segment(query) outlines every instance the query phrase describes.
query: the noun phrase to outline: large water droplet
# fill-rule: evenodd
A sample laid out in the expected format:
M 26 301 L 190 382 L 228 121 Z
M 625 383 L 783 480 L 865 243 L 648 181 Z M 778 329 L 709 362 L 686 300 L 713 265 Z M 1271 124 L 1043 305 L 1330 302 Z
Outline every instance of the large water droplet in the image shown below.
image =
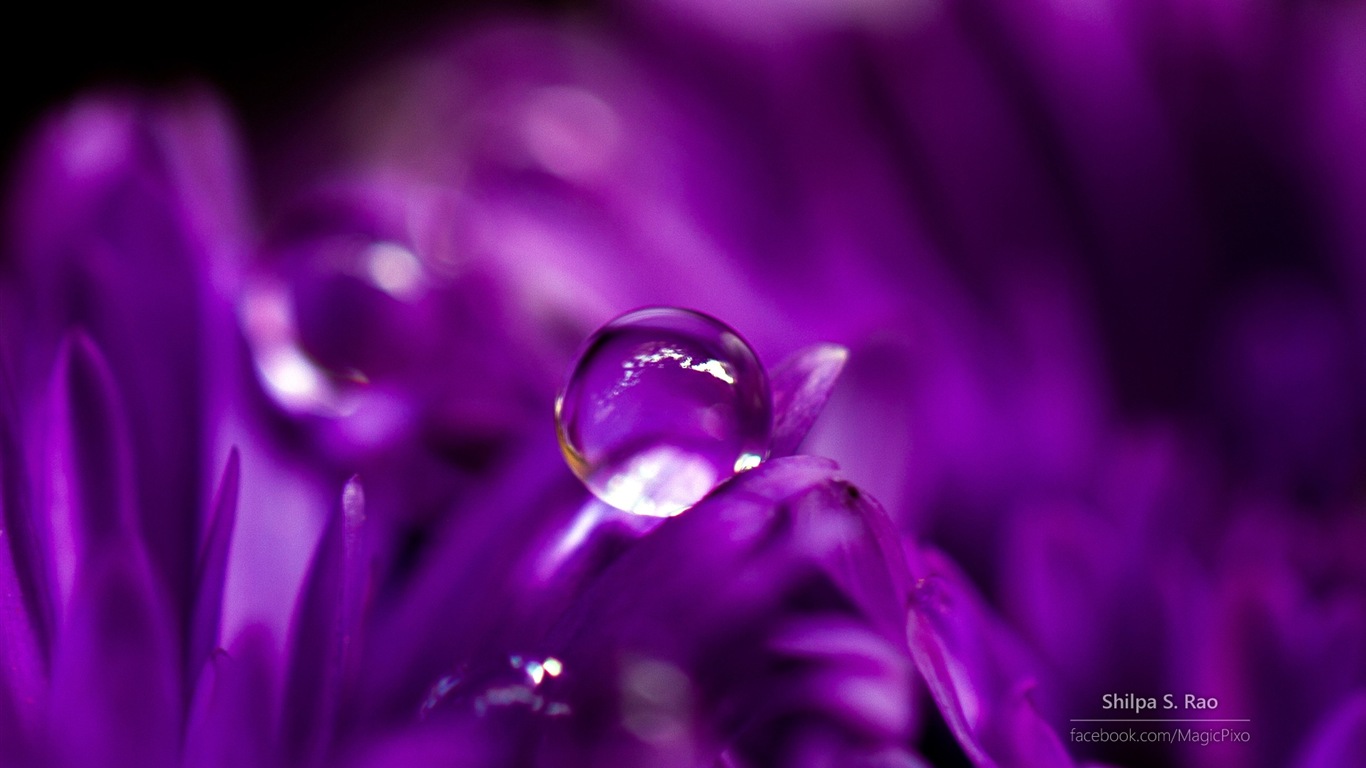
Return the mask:
M 561 447 L 571 468 L 599 498 L 616 508 L 641 515 L 672 516 L 695 504 L 719 483 L 763 460 L 768 454 L 772 424 L 772 405 L 767 375 L 750 346 L 732 329 L 708 315 L 677 308 L 657 307 L 633 311 L 608 323 L 589 339 L 556 403 L 556 421 Z

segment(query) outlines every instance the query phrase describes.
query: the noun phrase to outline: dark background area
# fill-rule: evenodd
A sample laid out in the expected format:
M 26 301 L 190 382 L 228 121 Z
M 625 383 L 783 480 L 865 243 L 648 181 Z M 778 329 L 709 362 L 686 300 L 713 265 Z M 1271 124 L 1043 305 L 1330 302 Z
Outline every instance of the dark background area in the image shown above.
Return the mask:
M 144 0 L 113 4 L 90 5 L 36 0 L 10 12 L 0 28 L 0 55 L 3 59 L 4 105 L 0 110 L 0 155 L 8 172 L 16 147 L 36 118 L 82 91 L 103 86 L 132 85 L 154 88 L 192 82 L 208 82 L 225 96 L 241 121 L 249 142 L 256 143 L 284 111 L 298 108 L 299 100 L 339 72 L 348 72 L 364 59 L 384 53 L 439 21 L 490 10 L 525 8 L 553 12 L 569 4 L 563 0 L 339 0 L 324 7 L 266 0 L 216 0 L 177 4 Z

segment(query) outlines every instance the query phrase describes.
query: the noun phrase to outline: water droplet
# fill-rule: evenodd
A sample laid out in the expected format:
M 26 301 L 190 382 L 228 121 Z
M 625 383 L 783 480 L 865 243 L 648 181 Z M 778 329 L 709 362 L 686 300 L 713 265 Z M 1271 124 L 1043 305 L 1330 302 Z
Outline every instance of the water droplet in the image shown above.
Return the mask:
M 464 668 L 460 673 L 442 676 L 430 688 L 427 696 L 419 708 L 419 717 L 425 719 L 440 709 L 470 712 L 482 717 L 500 710 L 520 710 L 552 717 L 570 715 L 571 709 L 567 703 L 551 699 L 541 688 L 541 684 L 564 673 L 564 664 L 553 656 L 541 660 L 512 654 L 502 662 L 484 666 L 479 672 Z
M 320 412 L 338 411 L 337 402 L 376 379 L 390 377 L 410 369 L 425 352 L 424 322 L 428 309 L 421 301 L 426 284 L 419 258 L 409 249 L 394 242 L 339 236 L 294 245 L 286 260 L 270 274 L 248 282 L 242 309 L 246 328 L 268 389 L 287 409 Z
M 752 349 L 735 331 L 714 318 L 690 310 L 660 307 L 632 311 L 608 323 L 587 341 L 556 404 L 556 421 L 561 447 L 570 466 L 594 494 L 613 507 L 641 515 L 673 516 L 692 506 L 722 481 L 761 462 L 768 454 L 772 424 L 772 405 L 767 375 Z

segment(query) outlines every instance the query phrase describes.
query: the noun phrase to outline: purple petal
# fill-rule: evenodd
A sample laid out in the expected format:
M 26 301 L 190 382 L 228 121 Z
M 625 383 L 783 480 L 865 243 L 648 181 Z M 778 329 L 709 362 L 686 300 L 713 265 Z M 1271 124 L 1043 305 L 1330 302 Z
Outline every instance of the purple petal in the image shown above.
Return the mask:
M 288 668 L 285 682 L 281 740 L 286 759 L 294 765 L 311 765 L 322 759 L 332 737 L 340 702 L 349 648 L 353 640 L 358 611 L 348 600 L 355 592 L 357 560 L 360 550 L 360 525 L 364 518 L 363 499 L 358 482 L 353 478 L 345 487 L 339 505 L 327 523 L 303 583 L 294 616 L 287 656 Z
M 29 732 L 32 726 L 25 722 L 30 715 L 24 711 L 30 708 L 21 705 L 11 693 L 9 684 L 5 677 L 3 668 L 0 668 L 0 754 L 3 754 L 17 766 L 26 766 L 30 764 Z
M 878 499 L 897 520 L 906 519 L 907 485 L 933 473 L 942 458 L 943 451 L 919 451 L 911 462 L 911 433 L 916 424 L 915 407 L 919 384 L 913 355 L 900 344 L 861 344 L 855 348 L 841 372 L 839 382 L 823 405 L 825 417 L 815 422 L 803 449 L 807 452 L 831 458 L 839 464 L 846 477 Z M 939 376 L 953 370 L 952 366 L 936 360 Z M 926 432 L 922 429 L 917 436 L 925 440 Z
M 474 721 L 458 721 L 452 723 L 397 730 L 369 744 L 352 760 L 346 763 L 347 768 L 408 768 L 412 766 L 460 766 L 464 768 L 493 767 L 509 765 L 508 755 L 516 747 L 511 742 L 497 738 L 503 735 L 484 722 Z
M 831 344 L 819 344 L 799 350 L 774 369 L 771 378 L 774 413 L 774 422 L 771 456 L 778 457 L 795 453 L 824 407 L 849 356 L 848 348 Z
M 998 762 L 1003 765 L 1026 765 L 1039 768 L 1071 768 L 1074 764 L 1064 748 L 1058 735 L 1038 712 L 1031 698 L 1032 685 L 1024 685 L 1011 692 L 1004 702 L 1000 738 L 992 752 L 1000 755 Z
M 23 754 L 32 735 L 40 725 L 34 718 L 41 711 L 47 693 L 44 662 L 18 588 L 3 537 L 0 537 L 0 754 Z
M 1320 724 L 1310 739 L 1302 756 L 1295 764 L 1297 768 L 1338 768 L 1342 766 L 1366 765 L 1366 692 L 1358 692 L 1346 700 Z
M 330 729 L 340 693 L 342 637 L 340 610 L 341 606 L 344 556 L 341 525 L 335 515 L 326 527 L 304 581 L 291 632 L 280 736 L 286 759 L 292 764 L 310 765 L 319 760 L 331 736 Z
M 0 559 L 8 558 L 9 582 L 0 577 L 0 600 L 22 599 L 25 621 L 33 633 L 44 669 L 49 661 L 55 620 L 51 581 L 50 564 L 43 553 L 41 533 L 32 508 L 32 478 L 29 474 L 19 436 L 20 423 L 8 374 L 0 367 Z
M 870 496 L 843 479 L 833 479 L 787 501 L 794 522 L 793 535 L 799 552 L 819 563 L 824 573 L 858 605 L 867 621 L 889 638 L 905 640 L 905 631 L 901 616 L 901 607 L 911 587 L 911 578 L 897 531 L 886 511 Z
M 1094 714 L 1102 695 L 1117 691 L 1146 691 L 1163 677 L 1164 663 L 1178 652 L 1177 633 L 1195 622 L 1194 596 L 1205 589 L 1206 579 L 1181 557 L 1176 556 L 1166 534 L 1176 526 L 1161 526 L 1156 536 L 1123 525 L 1085 505 L 1041 503 L 1021 506 L 1013 522 L 1002 526 L 1007 544 L 999 563 L 1004 577 L 1003 600 L 1018 629 L 1058 671 L 1058 679 L 1067 689 L 1055 692 L 1055 701 L 1065 696 L 1068 711 Z M 1146 489 L 1141 477 L 1127 472 L 1121 476 L 1125 502 L 1141 498 Z M 1174 674 L 1169 684 L 1177 684 L 1182 678 Z
M 566 583 L 574 584 L 576 569 L 591 567 L 592 545 L 576 539 L 574 524 L 589 494 L 565 466 L 552 433 L 539 429 L 523 455 L 510 460 L 504 472 L 488 479 L 464 501 L 446 528 L 434 536 L 398 598 L 381 610 L 367 629 L 365 661 L 360 665 L 363 704 L 376 718 L 410 718 L 433 684 L 459 664 L 477 656 L 482 648 L 523 644 L 540 635 L 564 608 Z
M 786 692 L 794 710 L 826 711 L 843 722 L 847 729 L 889 742 L 905 739 L 907 726 L 911 721 L 909 686 L 913 679 L 905 648 L 861 624 L 844 618 L 796 618 L 779 630 L 769 644 L 773 649 L 788 658 L 813 665 L 814 671 Z
M 74 592 L 55 658 L 52 684 L 51 721 L 57 728 L 53 749 L 71 766 L 99 765 L 114 768 L 159 768 L 174 765 L 179 747 L 181 701 L 178 645 L 174 640 L 164 599 L 157 591 L 140 546 L 129 536 L 83 556 L 79 565 Z
M 802 748 L 792 740 L 801 734 L 781 723 L 811 722 L 875 744 L 891 745 L 905 738 L 909 715 L 910 670 L 901 623 L 904 580 L 886 556 L 891 521 L 871 500 L 833 477 L 834 466 L 826 460 L 802 456 L 775 459 L 737 477 L 684 514 L 664 521 L 611 564 L 574 604 L 547 642 L 567 671 L 556 682 L 573 712 L 570 727 L 578 736 L 570 743 L 553 730 L 547 750 L 565 749 L 591 762 L 622 754 L 621 764 L 655 764 L 677 739 L 683 739 L 698 758 L 734 742 L 738 759 Z
M 812 729 L 798 736 L 796 747 L 785 752 L 781 764 L 789 768 L 825 768 L 829 766 L 839 766 L 843 768 L 934 768 L 930 764 L 904 747 L 872 747 L 842 739 L 836 734 L 826 731 Z M 715 764 L 714 768 L 748 768 L 773 764 L 773 756 L 759 756 L 757 760 L 747 761 L 728 751 Z
M 195 768 L 267 768 L 275 763 L 272 748 L 272 710 L 268 703 L 273 700 L 272 648 L 268 635 L 258 627 L 246 630 L 234 644 L 231 653 L 218 652 L 205 664 L 197 685 L 186 730 L 183 765 Z
M 1355 520 L 1346 518 L 1323 528 L 1287 514 L 1273 516 L 1243 507 L 1223 543 L 1213 584 L 1197 607 L 1201 621 L 1191 653 L 1175 660 L 1174 674 L 1199 690 L 1199 695 L 1217 697 L 1221 716 L 1250 718 L 1257 729 L 1252 744 L 1231 744 L 1225 749 L 1249 764 L 1290 765 L 1305 736 L 1339 703 L 1360 690 L 1366 671 L 1366 597 L 1361 593 L 1358 571 L 1366 530 Z M 1314 566 L 1306 567 L 1305 552 L 1313 552 Z M 1258 685 L 1262 680 L 1275 680 L 1275 686 Z
M 344 486 L 341 501 L 341 513 L 343 530 L 344 568 L 340 609 L 343 635 L 343 662 L 347 670 L 352 669 L 360 652 L 361 636 L 359 629 L 368 606 L 371 584 L 371 560 L 366 538 L 363 534 L 366 520 L 366 505 L 364 492 L 358 477 L 353 476 Z
M 1034 685 L 1033 665 L 1020 640 L 993 615 L 953 563 L 936 552 L 925 553 L 907 617 L 911 654 L 951 732 L 972 762 L 980 768 L 1002 765 L 1071 766 L 1071 762 L 1052 733 L 1036 713 L 1029 695 Z
M 87 336 L 78 333 L 67 336 L 62 345 L 50 392 L 52 414 L 48 429 L 49 471 L 48 505 L 52 516 L 53 555 L 63 596 L 70 596 L 80 560 L 104 547 L 113 546 L 132 535 L 134 500 L 131 453 L 127 424 L 111 373 L 101 353 Z
M 203 666 L 220 642 L 220 630 L 229 552 L 236 521 L 240 472 L 240 458 L 237 449 L 233 447 L 210 508 L 208 537 L 200 554 L 195 575 L 194 600 L 190 618 L 187 655 L 187 679 L 197 679 Z
M 4 529 L 0 529 L 0 753 L 7 753 L 9 743 L 17 750 L 25 732 L 31 732 L 38 724 L 32 720 L 46 695 L 47 671 L 47 649 L 42 642 L 26 601 L 22 583 L 16 573 L 15 560 L 11 555 L 11 543 Z
M 16 424 L 7 377 L 0 375 L 0 753 L 18 753 L 23 732 L 33 730 L 33 715 L 42 709 L 39 703 L 46 694 L 46 680 L 50 658 L 52 630 L 52 607 L 46 561 L 40 549 L 29 502 L 29 478 L 25 471 L 23 457 L 15 429 Z
M 63 332 L 79 326 L 98 344 L 120 385 L 129 419 L 139 427 L 129 434 L 137 518 L 158 576 L 171 591 L 177 614 L 189 604 L 199 516 L 184 513 L 199 506 L 204 479 L 201 457 L 207 435 L 203 347 L 211 327 L 209 261 L 227 256 L 241 240 L 238 218 L 225 210 L 235 205 L 235 179 L 220 177 L 237 164 L 229 126 L 213 99 L 200 94 L 160 101 L 124 92 L 83 98 L 45 121 L 30 143 L 17 177 L 11 209 L 14 251 L 28 327 L 17 345 L 21 372 L 30 377 L 50 366 Z

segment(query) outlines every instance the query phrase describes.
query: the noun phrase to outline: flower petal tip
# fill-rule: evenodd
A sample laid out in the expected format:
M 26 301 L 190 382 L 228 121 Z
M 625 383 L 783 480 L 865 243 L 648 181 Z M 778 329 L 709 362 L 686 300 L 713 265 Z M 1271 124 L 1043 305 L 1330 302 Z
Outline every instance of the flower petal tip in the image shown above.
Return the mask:
M 190 681 L 196 679 L 218 646 L 230 547 L 236 522 L 240 480 L 240 454 L 235 445 L 230 452 L 210 509 L 209 531 L 203 546 L 196 569 L 194 600 L 190 631 L 187 674 Z
M 133 533 L 134 503 L 132 448 L 128 422 L 112 370 L 96 343 L 81 330 L 68 331 L 61 344 L 49 392 L 51 412 L 47 426 L 51 472 L 49 498 L 66 500 L 63 509 L 52 512 L 69 516 L 65 530 L 74 532 L 72 541 L 58 541 L 68 559 L 74 558 L 78 547 Z M 59 571 L 72 571 L 75 561 L 59 563 Z M 69 572 L 64 583 L 69 587 Z
M 790 356 L 774 369 L 771 383 L 774 408 L 774 426 L 771 450 L 771 456 L 778 457 L 795 453 L 825 406 L 841 373 L 849 358 L 849 350 L 841 345 L 825 343 L 808 346 Z

